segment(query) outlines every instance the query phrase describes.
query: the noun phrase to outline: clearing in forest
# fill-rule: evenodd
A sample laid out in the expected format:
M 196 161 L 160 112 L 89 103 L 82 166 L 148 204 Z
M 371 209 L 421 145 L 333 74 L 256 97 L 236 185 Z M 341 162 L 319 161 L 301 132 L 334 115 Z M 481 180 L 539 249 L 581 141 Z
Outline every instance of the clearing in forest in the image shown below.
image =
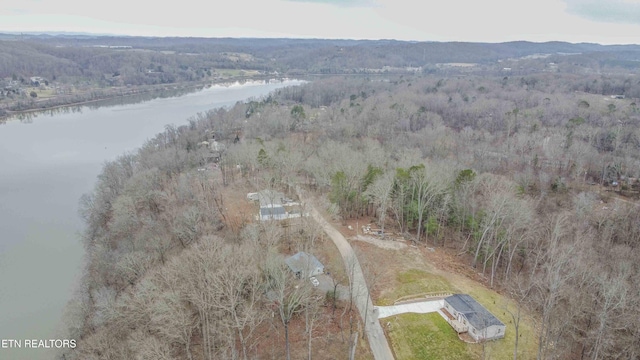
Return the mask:
M 483 358 L 502 359 L 513 359 L 515 336 L 514 322 L 508 310 L 515 311 L 516 302 L 485 286 L 467 275 L 476 275 L 470 268 L 440 248 L 428 250 L 423 247 L 407 247 L 399 251 L 352 239 L 352 244 L 358 253 L 361 262 L 375 265 L 370 267 L 374 269 L 372 289 L 372 296 L 375 306 L 393 305 L 397 301 L 425 298 L 425 296 L 441 293 L 464 293 L 472 296 L 507 326 L 505 338 L 480 344 L 465 343 L 438 313 L 420 314 L 401 314 L 380 320 L 395 354 L 397 360 L 412 359 L 468 359 Z M 535 359 L 537 352 L 537 335 L 534 329 L 533 319 L 523 310 L 519 328 L 518 359 Z M 335 226 L 348 233 L 347 227 Z M 455 271 L 462 268 L 467 271 Z

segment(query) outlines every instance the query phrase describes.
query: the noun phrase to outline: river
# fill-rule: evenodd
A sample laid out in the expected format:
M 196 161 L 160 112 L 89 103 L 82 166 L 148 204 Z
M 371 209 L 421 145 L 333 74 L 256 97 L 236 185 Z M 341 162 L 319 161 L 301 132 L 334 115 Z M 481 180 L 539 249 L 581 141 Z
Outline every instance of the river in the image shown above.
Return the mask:
M 11 118 L 0 126 L 0 359 L 48 359 L 54 356 L 54 350 L 26 348 L 25 339 L 60 339 L 63 335 L 62 314 L 81 273 L 83 252 L 79 237 L 84 225 L 78 215 L 78 200 L 82 194 L 91 191 L 104 162 L 136 149 L 170 124 L 181 125 L 190 117 L 213 108 L 232 105 L 241 100 L 265 95 L 280 87 L 301 84 L 298 80 L 276 81 L 272 80 L 220 85 L 215 85 L 189 94 L 173 97 L 165 95 L 152 100 L 136 99 L 118 99 L 60 110 L 29 114 Z M 20 340 L 22 348 L 17 348 L 16 343 L 7 340 Z

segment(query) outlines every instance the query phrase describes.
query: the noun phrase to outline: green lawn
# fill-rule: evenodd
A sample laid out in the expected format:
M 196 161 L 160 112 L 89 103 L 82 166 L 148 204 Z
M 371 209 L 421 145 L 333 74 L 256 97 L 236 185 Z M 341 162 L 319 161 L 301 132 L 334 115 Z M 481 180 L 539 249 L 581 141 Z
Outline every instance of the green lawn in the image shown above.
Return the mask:
M 483 350 L 486 359 L 504 360 L 513 359 L 513 354 L 515 334 L 512 324 L 507 323 L 507 329 L 505 338 L 484 343 L 484 350 L 482 344 L 468 344 L 460 340 L 457 334 L 451 327 L 438 313 L 422 314 L 407 313 L 381 320 L 384 324 L 391 323 L 388 333 L 389 340 L 398 360 L 465 359 L 482 359 Z M 527 360 L 536 358 L 536 346 L 535 337 L 527 323 L 521 322 L 521 334 L 518 353 L 518 359 Z
M 423 270 L 415 269 L 411 269 L 400 273 L 396 277 L 396 286 L 388 291 L 382 292 L 380 299 L 376 301 L 377 305 L 391 305 L 397 300 L 405 296 L 418 295 L 429 293 L 442 292 L 454 292 L 453 288 L 447 279 L 441 276 L 433 274 Z
M 515 339 L 515 330 L 512 318 L 507 309 L 515 312 L 516 308 L 516 303 L 497 293 L 480 285 L 475 285 L 471 287 L 463 290 L 470 295 L 486 308 L 506 325 L 505 337 L 502 339 L 486 343 L 485 352 L 489 354 L 489 359 L 504 360 L 513 359 L 513 354 Z M 531 359 L 535 359 L 537 354 L 537 342 L 536 333 L 533 327 L 533 320 L 527 315 L 526 311 L 522 310 L 519 331 L 518 359 L 526 360 Z M 480 357 L 483 348 L 478 345 L 474 345 L 472 350 Z
M 391 323 L 388 335 L 397 360 L 431 360 L 449 359 L 454 360 L 475 358 L 468 349 L 469 345 L 461 341 L 454 330 L 438 313 L 423 314 L 405 313 L 381 321 Z
M 455 277 L 450 281 L 446 278 L 423 270 L 411 269 L 397 274 L 395 286 L 382 293 L 376 305 L 391 305 L 396 300 L 404 296 L 435 292 L 467 293 L 473 297 L 506 325 L 505 338 L 485 343 L 484 347 L 480 344 L 467 344 L 461 341 L 453 330 L 439 314 L 404 314 L 380 321 L 384 324 L 391 322 L 389 338 L 398 359 L 480 359 L 484 353 L 486 359 L 505 360 L 513 359 L 515 337 L 515 327 L 511 316 L 507 310 L 516 311 L 516 303 L 479 283 L 463 278 Z M 537 347 L 537 339 L 533 320 L 523 310 L 519 330 L 518 360 L 536 359 Z
M 40 99 L 50 98 L 51 97 L 55 96 L 55 91 L 51 89 L 47 89 L 33 88 L 33 87 L 28 89 L 27 93 L 30 94 L 31 91 L 35 91 Z
M 251 76 L 257 75 L 260 73 L 257 71 L 253 70 L 231 69 L 215 69 L 215 72 L 220 75 L 224 77 L 232 77 Z

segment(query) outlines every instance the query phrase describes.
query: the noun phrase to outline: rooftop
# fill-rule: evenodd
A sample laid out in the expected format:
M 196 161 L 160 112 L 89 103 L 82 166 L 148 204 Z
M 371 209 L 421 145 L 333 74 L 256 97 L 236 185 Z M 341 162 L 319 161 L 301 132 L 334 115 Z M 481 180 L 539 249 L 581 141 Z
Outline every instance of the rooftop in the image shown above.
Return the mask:
M 294 255 L 286 259 L 285 262 L 293 273 L 300 273 L 304 274 L 311 273 L 310 269 L 311 270 L 315 269 L 319 267 L 324 268 L 323 264 L 313 255 L 303 252 L 299 252 Z
M 274 207 L 261 207 L 260 210 L 260 215 L 263 217 L 273 216 L 274 217 L 278 217 L 286 214 L 284 207 L 280 206 L 276 206 Z
M 470 296 L 466 294 L 456 294 L 445 298 L 445 301 L 451 305 L 455 310 L 463 314 L 474 328 L 480 330 L 493 325 L 505 325 L 474 299 Z

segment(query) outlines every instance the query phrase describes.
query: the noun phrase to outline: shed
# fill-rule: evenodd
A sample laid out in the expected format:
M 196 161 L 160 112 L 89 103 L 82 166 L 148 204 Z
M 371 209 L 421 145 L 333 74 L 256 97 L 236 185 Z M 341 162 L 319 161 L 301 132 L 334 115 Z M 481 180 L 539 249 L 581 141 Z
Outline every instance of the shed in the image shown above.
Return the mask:
M 324 266 L 314 255 L 303 252 L 299 252 L 294 255 L 286 259 L 285 262 L 291 271 L 299 278 L 305 278 L 321 274 L 324 272 Z
M 506 326 L 483 306 L 470 296 L 466 294 L 455 294 L 444 299 L 444 306 L 443 311 L 448 317 L 448 321 L 453 328 L 459 333 L 468 332 L 471 337 L 477 341 L 489 340 L 503 338 L 505 333 Z

